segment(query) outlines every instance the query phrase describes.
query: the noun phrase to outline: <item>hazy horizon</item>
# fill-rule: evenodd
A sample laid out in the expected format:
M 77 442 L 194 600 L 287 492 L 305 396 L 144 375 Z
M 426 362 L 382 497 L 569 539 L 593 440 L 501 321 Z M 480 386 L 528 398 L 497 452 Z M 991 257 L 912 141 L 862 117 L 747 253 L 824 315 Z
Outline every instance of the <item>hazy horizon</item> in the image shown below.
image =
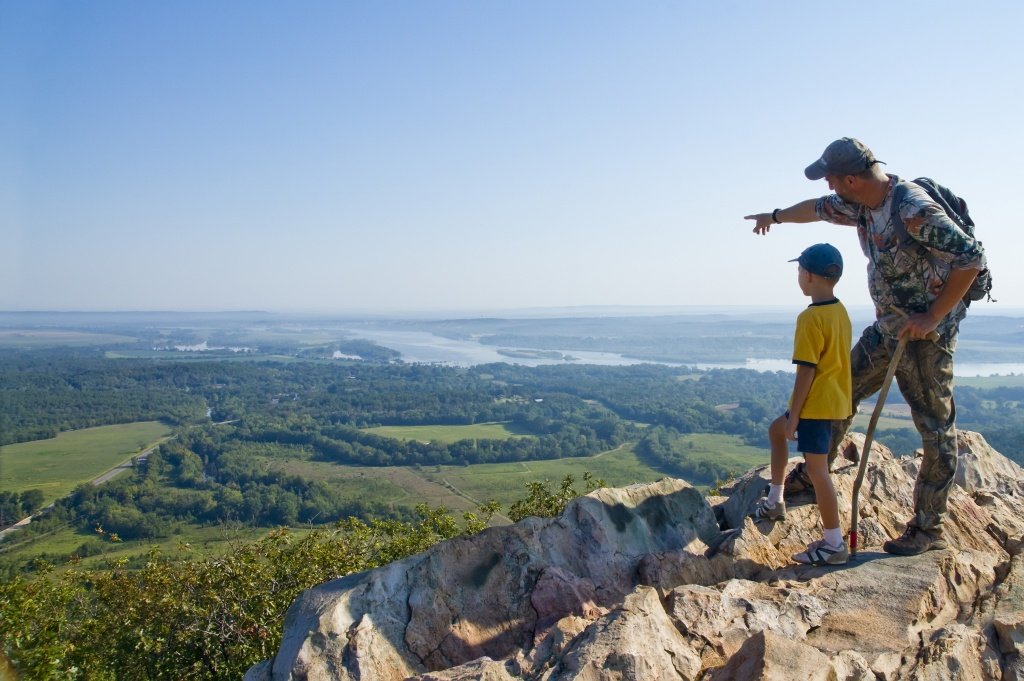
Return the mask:
M 704 315 L 751 317 L 760 316 L 790 316 L 804 308 L 806 304 L 766 306 L 723 305 L 689 306 L 607 306 L 593 305 L 541 308 L 507 308 L 395 310 L 258 310 L 204 310 L 198 309 L 104 310 L 100 309 L 64 310 L 0 310 L 0 317 L 56 315 L 60 316 L 82 315 L 87 316 L 133 316 L 156 315 L 183 316 L 193 315 L 205 317 L 258 315 L 286 319 L 350 319 L 371 320 L 412 319 L 427 320 L 494 317 L 530 319 L 588 317 L 638 317 Z M 999 305 L 980 309 L 972 308 L 968 317 L 1024 317 L 1024 308 L 1012 308 Z M 869 305 L 846 305 L 852 316 L 861 319 L 874 317 L 874 308 Z
M 88 3 L 0 3 L 0 83 L 7 105 L 0 110 L 0 310 L 265 310 L 304 314 L 431 314 L 472 311 L 691 306 L 802 307 L 792 259 L 808 244 L 827 240 L 841 249 L 848 267 L 836 293 L 851 308 L 869 307 L 862 255 L 852 229 L 821 224 L 780 226 L 762 238 L 743 217 L 826 193 L 825 183 L 804 180 L 803 169 L 837 136 L 859 136 L 897 175 L 934 177 L 967 198 L 988 252 L 998 305 L 975 304 L 972 315 L 1024 309 L 1024 271 L 1011 260 L 1019 240 L 1012 203 L 1018 172 L 1011 164 L 1024 150 L 1017 120 L 1024 53 L 1014 48 L 1024 5 L 1010 2 L 943 6 L 907 4 L 828 6 L 804 2 L 775 5 L 560 3 L 308 3 L 298 7 L 262 2 L 127 4 L 104 0 Z M 847 59 L 823 52 L 823 46 L 853 45 Z

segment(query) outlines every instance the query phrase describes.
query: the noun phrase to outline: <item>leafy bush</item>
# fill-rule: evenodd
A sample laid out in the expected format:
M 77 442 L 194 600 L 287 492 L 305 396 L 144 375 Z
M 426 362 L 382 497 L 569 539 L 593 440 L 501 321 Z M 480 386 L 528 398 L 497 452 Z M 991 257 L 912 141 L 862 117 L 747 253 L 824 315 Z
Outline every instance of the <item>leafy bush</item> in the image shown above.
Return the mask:
M 60 572 L 51 564 L 40 562 L 33 577 L 19 574 L 0 584 L 0 639 L 6 656 L 26 679 L 238 679 L 254 663 L 271 657 L 280 645 L 285 611 L 303 590 L 348 574 L 378 567 L 424 550 L 439 541 L 482 531 L 501 507 L 493 501 L 457 520 L 444 508 L 417 507 L 417 521 L 346 519 L 330 529 L 317 529 L 301 536 L 282 528 L 258 541 L 236 545 L 227 555 L 213 559 L 191 559 L 188 544 L 179 545 L 180 556 L 170 558 L 155 548 L 142 558 L 121 558 L 106 569 L 85 570 L 73 565 Z M 574 477 L 568 474 L 556 491 L 548 481 L 529 484 L 527 497 L 513 504 L 508 516 L 516 520 L 529 516 L 551 517 L 562 512 L 569 501 L 606 483 L 584 472 L 584 491 L 576 490 Z
M 588 493 L 606 485 L 603 480 L 594 478 L 590 472 L 583 472 L 584 492 L 579 492 L 574 487 L 575 478 L 571 475 L 566 475 L 557 491 L 552 491 L 550 481 L 528 483 L 528 496 L 512 504 L 508 515 L 510 519 L 516 522 L 530 516 L 543 517 L 553 517 L 559 515 L 571 500 L 583 494 Z
M 138 569 L 130 569 L 131 562 L 124 558 L 106 570 L 82 570 L 73 566 L 60 573 L 51 565 L 41 565 L 33 578 L 18 575 L 0 585 L 0 635 L 6 655 L 25 679 L 238 679 L 250 665 L 272 656 L 281 643 L 281 625 L 286 609 L 301 591 L 328 580 L 382 565 L 424 550 L 440 540 L 483 530 L 496 508 L 493 504 L 482 509 L 482 515 L 464 514 L 461 524 L 447 510 L 418 506 L 418 522 L 387 520 L 365 522 L 351 518 L 328 530 L 317 530 L 302 536 L 281 529 L 258 541 L 240 545 L 224 557 L 208 560 L 172 559 L 153 549 Z M 182 544 L 179 549 L 187 556 L 191 548 Z

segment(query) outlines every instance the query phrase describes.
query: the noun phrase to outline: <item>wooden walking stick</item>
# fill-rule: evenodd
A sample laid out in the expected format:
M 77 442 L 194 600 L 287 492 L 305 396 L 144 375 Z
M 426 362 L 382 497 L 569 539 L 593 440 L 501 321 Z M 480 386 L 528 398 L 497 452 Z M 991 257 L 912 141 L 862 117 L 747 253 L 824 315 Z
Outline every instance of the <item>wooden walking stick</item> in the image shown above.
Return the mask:
M 864 445 L 861 454 L 858 473 L 854 483 L 852 497 L 851 522 L 849 548 L 851 556 L 856 556 L 857 550 L 859 511 L 859 492 L 865 476 L 867 463 L 870 453 L 875 428 L 882 411 L 893 377 L 908 340 L 908 336 L 903 336 L 899 340 L 888 367 L 886 374 L 867 428 Z M 933 330 L 927 336 L 927 340 L 937 341 L 940 336 Z

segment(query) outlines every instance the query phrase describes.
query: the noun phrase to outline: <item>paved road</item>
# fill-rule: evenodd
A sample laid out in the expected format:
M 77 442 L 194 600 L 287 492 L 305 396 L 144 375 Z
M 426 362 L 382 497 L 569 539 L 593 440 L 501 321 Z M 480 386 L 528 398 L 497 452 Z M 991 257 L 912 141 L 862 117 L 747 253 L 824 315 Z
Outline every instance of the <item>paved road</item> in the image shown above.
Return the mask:
M 172 436 L 161 440 L 148 449 L 92 480 L 91 484 L 98 486 L 114 478 L 127 470 L 132 469 L 135 461 L 144 462 L 152 451 L 172 437 Z M 13 532 L 29 524 L 34 516 L 30 516 L 0 531 L 0 538 L 9 532 Z M 237 419 L 213 423 L 213 425 L 222 425 L 234 423 L 238 421 Z M 50 504 L 42 510 L 50 509 L 54 504 Z
M 144 462 L 155 448 L 154 446 L 129 460 L 104 473 L 91 481 L 95 487 L 110 480 L 124 472 L 133 468 L 135 461 Z
M 23 519 L 5 529 L 0 530 L 0 537 L 13 532 L 30 523 L 32 519 L 32 515 L 28 517 Z
M 131 470 L 135 461 L 143 462 L 152 452 L 158 448 L 159 444 L 154 444 L 152 447 L 141 454 L 133 457 L 119 466 L 117 466 L 99 476 L 92 479 L 92 484 L 101 484 L 116 477 L 127 470 Z M 17 530 L 29 524 L 38 513 L 19 520 L 5 529 L 0 529 L 0 537 Z M 53 504 L 51 504 L 42 511 L 53 508 Z

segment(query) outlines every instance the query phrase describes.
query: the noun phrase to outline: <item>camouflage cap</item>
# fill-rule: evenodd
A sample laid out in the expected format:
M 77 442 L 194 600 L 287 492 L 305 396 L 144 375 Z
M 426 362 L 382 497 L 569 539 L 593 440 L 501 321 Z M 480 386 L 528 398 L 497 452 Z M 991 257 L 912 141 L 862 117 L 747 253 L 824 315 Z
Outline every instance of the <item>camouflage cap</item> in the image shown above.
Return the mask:
M 870 149 L 857 139 L 845 137 L 831 143 L 825 150 L 820 158 L 805 169 L 805 176 L 811 180 L 819 180 L 828 175 L 857 175 L 876 163 L 883 163 L 876 159 Z

